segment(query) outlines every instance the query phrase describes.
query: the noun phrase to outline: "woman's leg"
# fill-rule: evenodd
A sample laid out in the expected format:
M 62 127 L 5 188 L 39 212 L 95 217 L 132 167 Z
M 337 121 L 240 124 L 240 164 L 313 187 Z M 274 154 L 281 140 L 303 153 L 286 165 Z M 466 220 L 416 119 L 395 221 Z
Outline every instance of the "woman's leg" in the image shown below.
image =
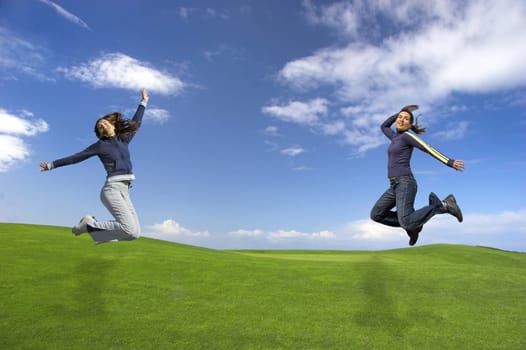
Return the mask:
M 436 214 L 444 213 L 445 210 L 439 198 L 432 193 L 430 197 L 429 205 L 415 211 L 414 208 L 414 202 L 417 191 L 417 183 L 413 176 L 405 176 L 397 178 L 396 195 L 396 202 L 398 217 L 401 226 L 409 232 L 416 231 L 418 230 Z
M 115 219 L 115 221 L 99 221 L 89 224 L 88 228 L 88 232 L 92 237 L 95 242 L 100 243 L 124 240 L 132 240 L 138 238 L 140 233 L 140 227 L 137 216 L 129 195 L 129 186 L 127 182 L 106 182 L 101 192 L 101 201 Z
M 400 227 L 400 223 L 398 218 L 397 213 L 391 210 L 396 206 L 396 194 L 394 188 L 394 184 L 391 184 L 390 188 L 385 191 L 382 195 L 377 201 L 371 211 L 370 216 L 373 221 L 390 226 L 395 227 Z

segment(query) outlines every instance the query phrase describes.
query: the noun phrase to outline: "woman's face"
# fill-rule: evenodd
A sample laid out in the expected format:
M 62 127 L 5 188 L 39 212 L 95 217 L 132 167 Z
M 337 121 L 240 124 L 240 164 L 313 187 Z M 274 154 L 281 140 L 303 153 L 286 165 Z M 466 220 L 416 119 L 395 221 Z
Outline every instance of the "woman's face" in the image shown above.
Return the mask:
M 98 129 L 100 134 L 106 137 L 111 137 L 115 135 L 115 126 L 107 120 L 106 119 L 102 119 L 97 123 L 97 127 Z
M 401 111 L 403 112 L 400 112 L 396 120 L 396 127 L 399 132 L 404 132 L 410 129 L 411 127 L 411 117 L 409 113 L 405 111 Z

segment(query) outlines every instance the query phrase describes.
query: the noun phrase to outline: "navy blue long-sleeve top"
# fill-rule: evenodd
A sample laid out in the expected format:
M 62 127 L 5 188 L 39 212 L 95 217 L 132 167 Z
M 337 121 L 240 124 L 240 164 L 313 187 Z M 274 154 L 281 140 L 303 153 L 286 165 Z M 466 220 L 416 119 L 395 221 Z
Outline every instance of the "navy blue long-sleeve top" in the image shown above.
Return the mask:
M 396 120 L 398 114 L 395 114 L 382 123 L 381 128 L 382 132 L 391 140 L 391 142 L 388 148 L 388 177 L 394 177 L 399 176 L 412 175 L 410 164 L 412 153 L 415 147 L 422 151 L 427 153 L 446 165 L 453 168 L 454 159 L 445 156 L 414 134 L 408 131 L 403 132 L 393 131 L 391 127 Z
M 122 137 L 115 136 L 111 137 L 105 137 L 100 139 L 82 151 L 67 157 L 52 161 L 52 167 L 55 168 L 80 162 L 94 156 L 98 156 L 102 163 L 107 173 L 107 177 L 132 174 L 132 164 L 128 146 L 136 132 L 127 134 Z M 136 122 L 140 128 L 145 109 L 145 103 L 140 103 L 132 120 Z

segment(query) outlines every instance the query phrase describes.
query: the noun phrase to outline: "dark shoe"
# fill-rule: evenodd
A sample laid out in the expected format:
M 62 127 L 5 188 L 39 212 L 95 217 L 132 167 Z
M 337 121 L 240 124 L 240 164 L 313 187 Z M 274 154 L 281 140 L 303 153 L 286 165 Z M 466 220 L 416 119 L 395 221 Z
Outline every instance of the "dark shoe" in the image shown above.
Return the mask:
M 434 206 L 436 207 L 442 205 L 442 201 L 439 198 L 435 193 L 431 192 L 429 195 L 429 204 L 430 206 Z
M 452 194 L 449 194 L 443 201 L 445 207 L 447 212 L 452 215 L 456 217 L 459 222 L 463 222 L 463 216 L 461 210 L 458 205 L 455 198 Z
M 410 247 L 411 246 L 415 245 L 419 237 L 419 234 L 422 230 L 423 226 L 421 226 L 412 231 L 406 230 L 406 231 L 410 238 L 409 243 Z
M 73 235 L 79 235 L 88 231 L 87 228 L 88 224 L 93 222 L 94 221 L 94 217 L 90 215 L 85 215 L 80 221 L 77 225 L 73 226 L 72 231 Z

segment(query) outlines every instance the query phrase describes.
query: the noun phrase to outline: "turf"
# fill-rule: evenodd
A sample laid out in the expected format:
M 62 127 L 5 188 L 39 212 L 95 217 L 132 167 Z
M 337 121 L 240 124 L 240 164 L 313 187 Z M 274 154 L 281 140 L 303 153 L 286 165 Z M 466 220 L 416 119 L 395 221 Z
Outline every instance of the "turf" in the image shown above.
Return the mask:
M 219 251 L 142 238 L 138 241 L 94 245 L 87 236 L 73 237 L 68 228 L 0 223 L 0 349 L 301 349 L 526 349 L 526 254 L 502 251 L 488 248 L 453 245 L 435 245 L 385 251 Z

